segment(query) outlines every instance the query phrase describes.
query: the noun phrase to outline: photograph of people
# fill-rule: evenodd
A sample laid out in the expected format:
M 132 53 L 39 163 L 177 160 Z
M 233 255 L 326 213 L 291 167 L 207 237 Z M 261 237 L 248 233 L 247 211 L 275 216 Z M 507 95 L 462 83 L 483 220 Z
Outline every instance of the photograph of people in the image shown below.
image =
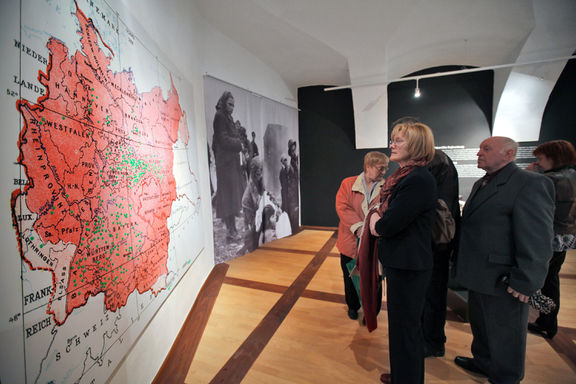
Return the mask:
M 240 154 L 243 148 L 240 135 L 232 116 L 234 109 L 234 98 L 230 91 L 225 91 L 218 101 L 213 122 L 214 130 L 212 148 L 214 153 L 216 172 L 217 186 L 215 200 L 216 216 L 224 221 L 226 228 L 228 242 L 238 238 L 238 232 L 236 226 L 236 216 L 240 215 L 242 197 L 246 183 L 241 171 Z

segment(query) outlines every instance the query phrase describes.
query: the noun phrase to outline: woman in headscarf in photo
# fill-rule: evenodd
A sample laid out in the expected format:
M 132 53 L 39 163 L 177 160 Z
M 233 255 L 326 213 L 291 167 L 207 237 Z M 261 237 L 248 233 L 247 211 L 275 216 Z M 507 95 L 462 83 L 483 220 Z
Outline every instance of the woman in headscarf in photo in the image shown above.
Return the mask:
M 224 221 L 227 231 L 227 241 L 238 240 L 235 218 L 240 213 L 242 196 L 246 184 L 243 178 L 240 161 L 240 154 L 243 149 L 240 134 L 234 122 L 232 115 L 234 108 L 234 99 L 230 91 L 226 91 L 221 96 L 216 106 L 216 111 L 213 123 L 214 132 L 212 145 L 215 161 L 217 181 L 217 187 L 215 203 L 216 216 Z

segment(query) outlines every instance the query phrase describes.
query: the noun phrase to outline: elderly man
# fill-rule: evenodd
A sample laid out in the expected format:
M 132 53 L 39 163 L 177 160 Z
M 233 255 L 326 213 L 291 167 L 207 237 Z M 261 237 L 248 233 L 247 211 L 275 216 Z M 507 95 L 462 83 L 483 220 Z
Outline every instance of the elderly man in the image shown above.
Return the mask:
M 346 265 L 356 257 L 358 239 L 363 229 L 365 216 L 371 208 L 379 202 L 379 194 L 388 165 L 389 159 L 385 154 L 375 151 L 367 153 L 364 158 L 364 171 L 359 175 L 345 178 L 342 182 L 336 196 L 336 211 L 340 220 L 338 233 L 337 246 L 341 254 L 341 266 L 344 279 L 345 297 L 348 308 L 348 316 L 352 319 L 358 319 L 358 310 L 361 305 Z
M 473 339 L 471 350 L 473 357 L 456 356 L 455 363 L 466 370 L 489 377 L 489 382 L 500 384 L 519 383 L 524 376 L 529 297 L 542 286 L 546 275 L 548 260 L 552 252 L 554 197 L 554 188 L 552 182 L 544 176 L 520 169 L 514 163 L 518 143 L 507 137 L 492 137 L 483 141 L 478 152 L 478 167 L 486 170 L 486 175 L 475 183 L 463 211 L 456 274 L 457 281 L 469 290 L 469 313 Z

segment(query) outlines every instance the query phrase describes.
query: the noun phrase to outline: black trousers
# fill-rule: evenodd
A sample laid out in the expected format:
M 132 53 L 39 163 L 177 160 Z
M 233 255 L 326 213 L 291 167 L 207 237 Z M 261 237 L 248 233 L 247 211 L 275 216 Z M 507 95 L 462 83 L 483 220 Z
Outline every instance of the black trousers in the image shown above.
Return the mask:
M 391 268 L 386 267 L 389 344 L 392 384 L 423 384 L 425 371 L 424 354 L 424 339 L 421 324 L 426 292 L 433 270 L 416 271 Z
M 422 324 L 425 342 L 432 349 L 441 349 L 444 345 L 446 341 L 445 331 L 447 300 L 447 294 L 449 275 L 449 260 L 451 252 L 449 245 L 439 245 L 435 247 L 433 255 L 434 259 L 434 265 L 430 283 L 427 289 L 424 310 L 422 318 Z
M 560 284 L 559 273 L 566 257 L 566 251 L 554 252 L 549 264 L 548 270 L 544 285 L 541 290 L 543 294 L 551 298 L 556 304 L 556 308 L 549 314 L 540 313 L 540 314 L 536 321 L 540 326 L 548 330 L 557 331 L 557 320 L 560 304 Z
M 496 384 L 517 384 L 523 379 L 525 365 L 527 328 L 529 309 L 529 305 L 521 302 L 509 294 L 502 296 L 495 296 L 469 291 L 469 297 L 468 304 L 471 328 L 473 335 L 471 350 L 476 364 L 489 375 L 490 382 Z
M 343 254 L 340 254 L 340 262 L 343 275 L 344 284 L 345 296 L 346 303 L 349 309 L 358 310 L 361 306 L 360 300 L 357 293 L 349 274 L 346 264 L 354 259 Z
M 350 277 L 349 272 L 346 265 L 354 259 L 343 254 L 340 254 L 340 262 L 343 275 L 345 293 L 345 297 L 346 303 L 349 309 L 359 310 L 361 306 L 361 302 L 356 290 Z M 381 308 L 382 302 L 382 284 L 380 284 L 377 292 L 378 298 L 378 302 L 377 313 L 379 313 Z

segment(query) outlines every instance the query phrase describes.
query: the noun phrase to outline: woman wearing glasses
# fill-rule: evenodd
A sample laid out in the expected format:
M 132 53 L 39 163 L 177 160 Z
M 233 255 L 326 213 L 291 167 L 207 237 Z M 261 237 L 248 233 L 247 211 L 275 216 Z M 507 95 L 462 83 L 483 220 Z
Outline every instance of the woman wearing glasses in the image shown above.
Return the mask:
M 361 306 L 360 300 L 354 286 L 347 265 L 357 256 L 358 241 L 363 231 L 365 217 L 369 210 L 377 205 L 381 188 L 388 165 L 389 159 L 385 154 L 377 151 L 371 151 L 364 156 L 364 170 L 360 175 L 348 177 L 343 180 L 336 196 L 335 207 L 340 221 L 338 232 L 337 247 L 340 252 L 341 269 L 343 273 L 346 303 L 348 307 L 348 317 L 354 320 L 358 318 L 358 311 Z M 382 301 L 382 293 L 380 288 L 377 299 L 380 306 Z
M 432 273 L 433 264 L 432 245 L 432 227 L 437 205 L 437 187 L 433 177 L 426 168 L 427 163 L 431 161 L 435 152 L 433 135 L 429 127 L 424 124 L 410 121 L 396 124 L 391 134 L 391 153 L 390 160 L 398 163 L 400 167 L 386 181 L 380 192 L 381 204 L 378 214 L 373 214 L 370 221 L 371 232 L 375 236 L 379 236 L 378 247 L 378 257 L 385 269 L 387 294 L 389 337 L 389 348 L 391 372 L 382 374 L 381 379 L 382 383 L 424 383 L 424 340 L 421 327 L 421 318 L 424 306 L 426 290 Z

